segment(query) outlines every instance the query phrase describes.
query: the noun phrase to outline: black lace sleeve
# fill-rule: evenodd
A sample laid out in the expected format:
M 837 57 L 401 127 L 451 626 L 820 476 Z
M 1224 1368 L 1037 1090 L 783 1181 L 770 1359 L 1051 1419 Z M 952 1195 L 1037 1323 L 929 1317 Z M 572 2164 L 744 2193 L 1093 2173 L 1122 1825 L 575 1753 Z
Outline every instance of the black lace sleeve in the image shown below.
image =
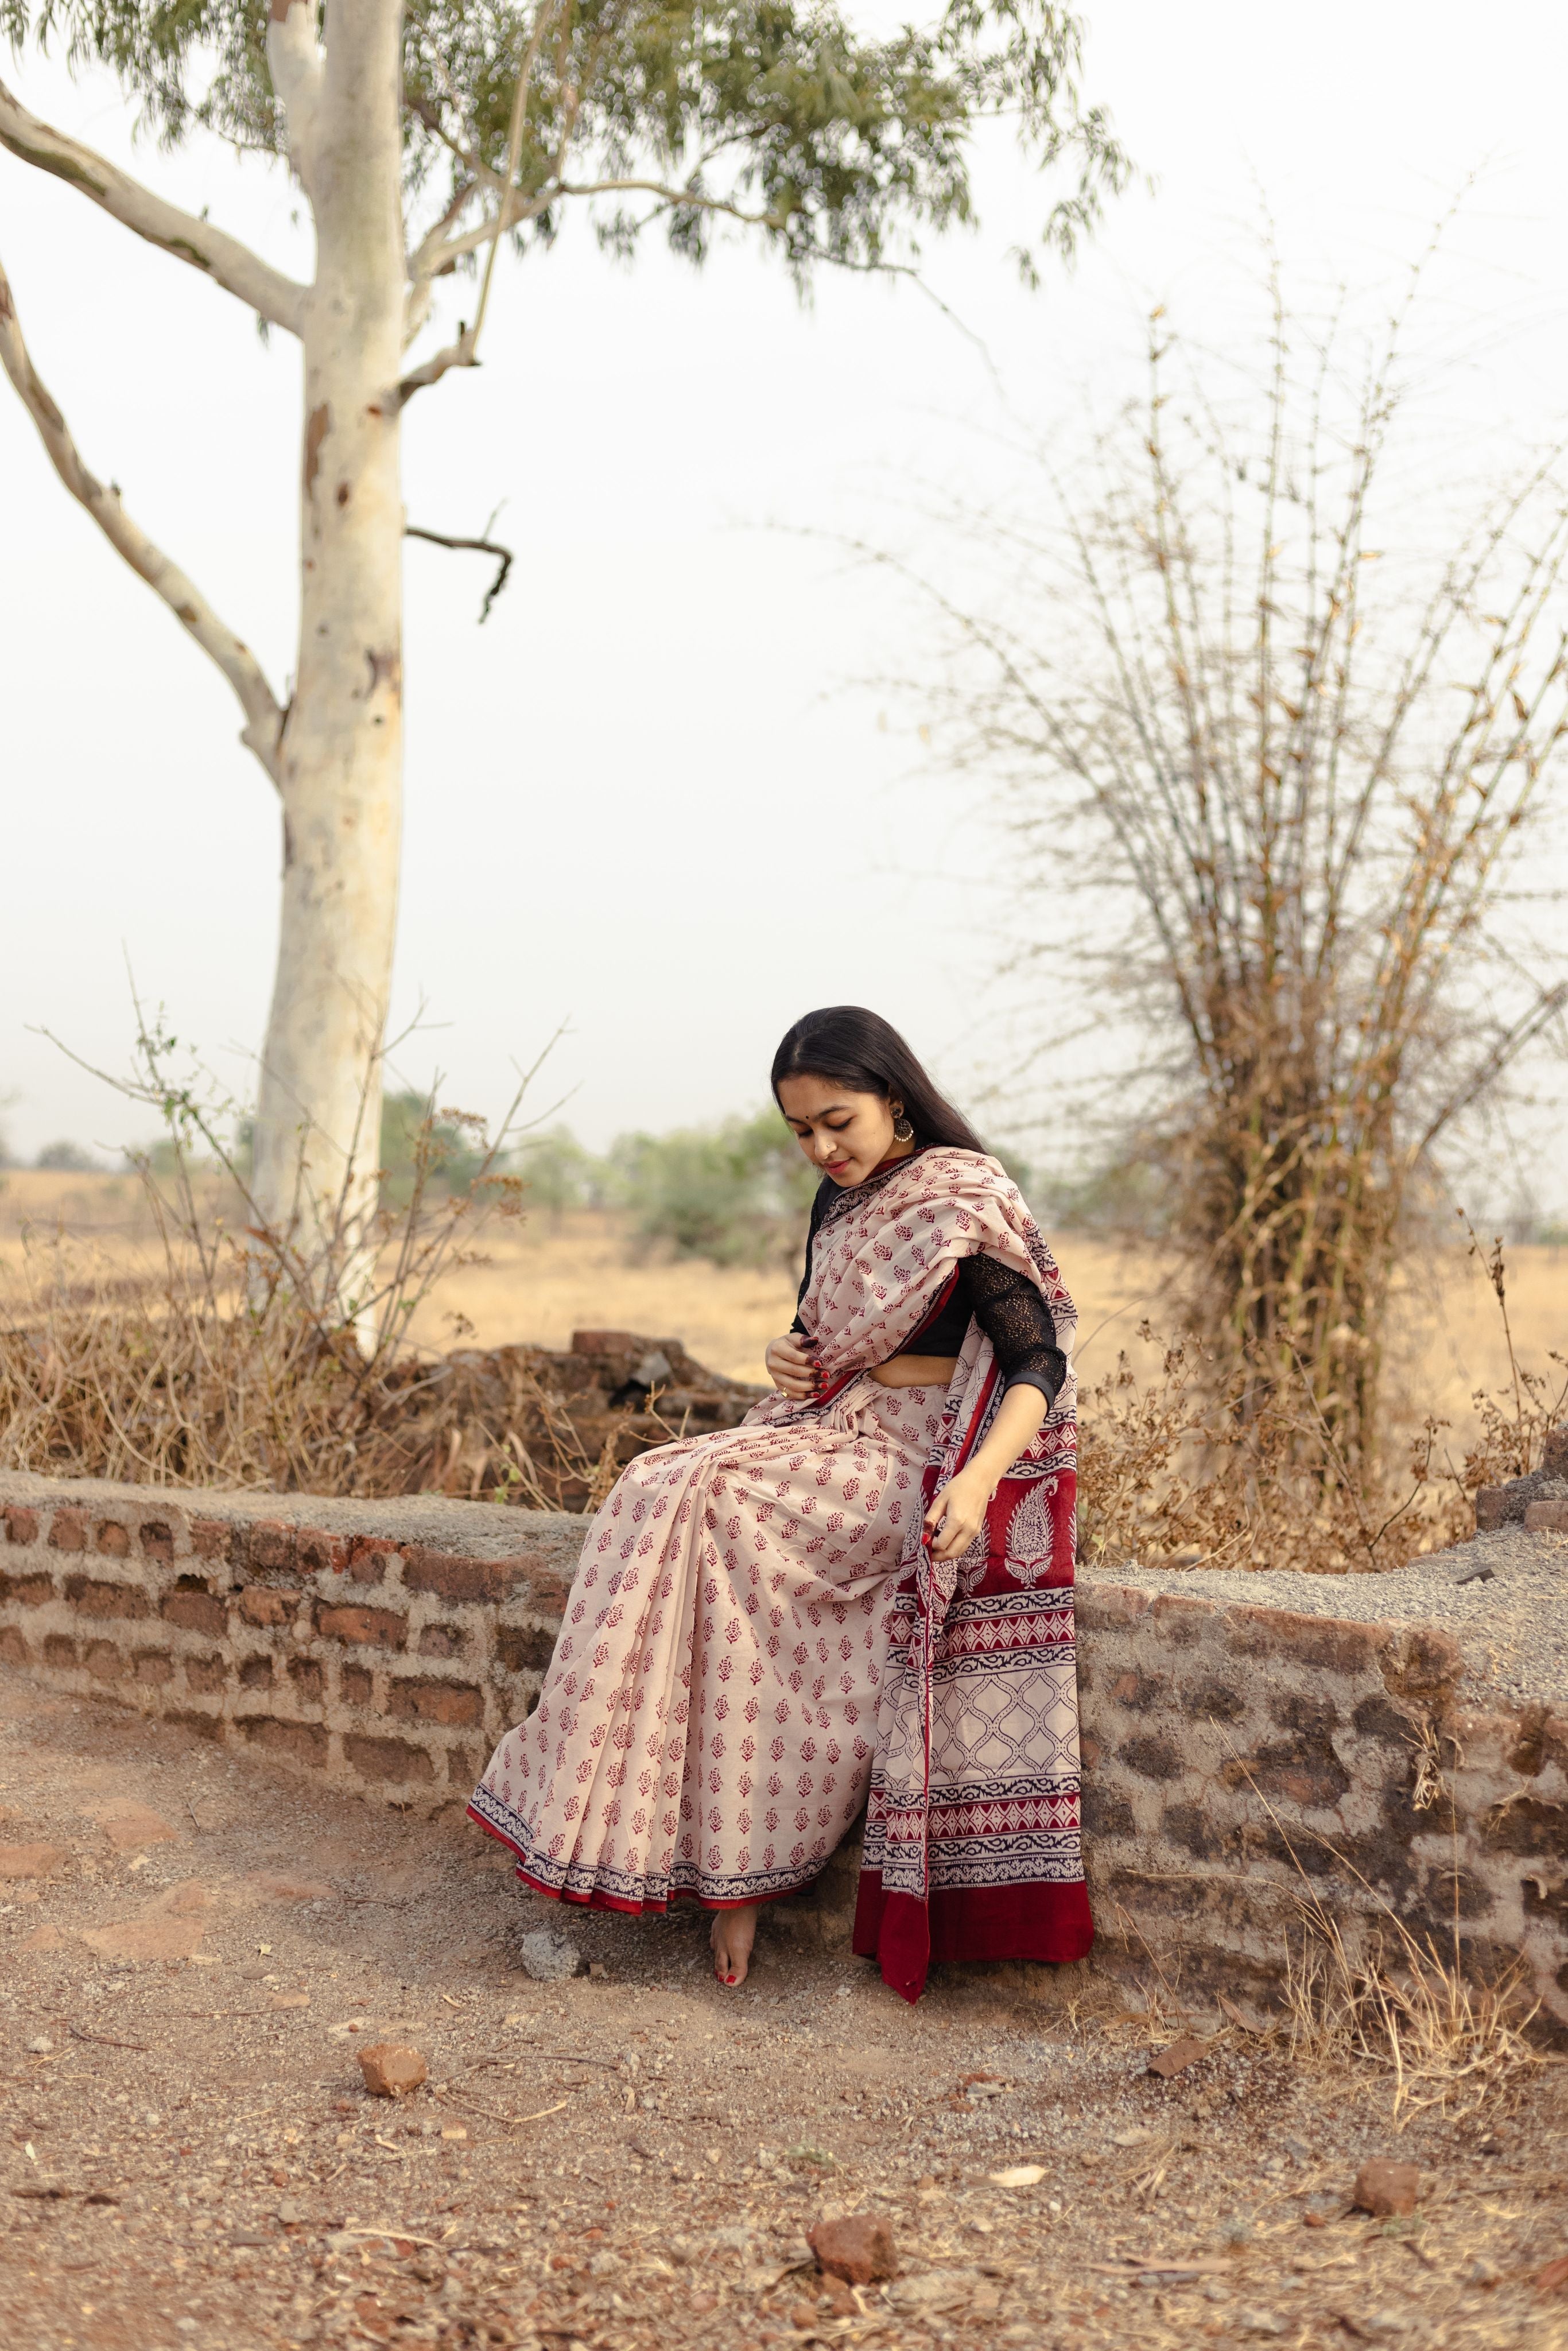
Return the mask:
M 814 1242 L 829 1200 L 835 1190 L 831 1178 L 824 1178 L 813 1198 L 806 1241 L 804 1269 L 797 1297 L 797 1313 L 790 1327 L 792 1331 L 803 1332 L 805 1328 L 799 1311 L 810 1280 Z
M 1066 1357 L 1057 1346 L 1053 1318 L 1041 1292 L 1026 1276 L 988 1255 L 976 1254 L 962 1260 L 957 1290 L 992 1343 L 1007 1389 L 1024 1383 L 1037 1387 L 1052 1405 L 1066 1376 Z

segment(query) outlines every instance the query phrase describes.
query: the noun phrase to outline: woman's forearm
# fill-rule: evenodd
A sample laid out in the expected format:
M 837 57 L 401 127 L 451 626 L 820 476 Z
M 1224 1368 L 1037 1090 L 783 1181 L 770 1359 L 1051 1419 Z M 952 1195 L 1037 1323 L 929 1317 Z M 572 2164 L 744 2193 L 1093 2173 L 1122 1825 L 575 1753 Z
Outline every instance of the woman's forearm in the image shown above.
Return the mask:
M 994 1487 L 1037 1435 L 1051 1407 L 1043 1391 L 1030 1384 L 1021 1382 L 1005 1393 L 989 1433 L 967 1466 Z

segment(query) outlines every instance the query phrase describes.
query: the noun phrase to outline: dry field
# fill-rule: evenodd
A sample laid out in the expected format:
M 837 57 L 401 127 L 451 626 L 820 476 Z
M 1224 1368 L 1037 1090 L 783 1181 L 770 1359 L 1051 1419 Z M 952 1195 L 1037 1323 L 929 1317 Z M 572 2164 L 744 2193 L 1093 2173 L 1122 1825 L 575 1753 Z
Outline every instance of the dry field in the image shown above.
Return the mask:
M 794 1280 L 786 1274 L 721 1269 L 700 1260 L 674 1261 L 637 1250 L 616 1218 L 589 1213 L 530 1217 L 520 1228 L 493 1222 L 482 1243 L 487 1262 L 447 1275 L 423 1306 L 413 1329 L 421 1343 L 440 1351 L 463 1335 L 480 1347 L 521 1341 L 564 1348 L 575 1328 L 605 1327 L 680 1337 L 698 1360 L 734 1377 L 762 1380 L 764 1346 L 793 1316 Z M 1391 1404 L 1397 1425 L 1414 1427 L 1430 1412 L 1451 1422 L 1456 1448 L 1474 1425 L 1470 1399 L 1476 1387 L 1505 1388 L 1510 1372 L 1498 1309 L 1483 1273 L 1461 1248 L 1434 1249 L 1406 1268 L 1392 1346 Z M 114 1276 L 146 1270 L 155 1263 L 155 1238 L 136 1178 L 11 1171 L 0 1177 L 0 1282 L 18 1271 L 25 1249 L 46 1253 L 56 1235 L 68 1236 L 72 1259 Z M 1137 1326 L 1146 1315 L 1160 1331 L 1172 1327 L 1171 1268 L 1156 1255 L 1066 1231 L 1053 1238 L 1081 1314 L 1079 1369 L 1086 1384 L 1111 1371 L 1122 1346 L 1138 1362 Z M 1523 1246 L 1510 1252 L 1511 1313 L 1521 1362 L 1545 1370 L 1551 1350 L 1568 1355 L 1568 1249 Z
M 1089 1970 L 942 1970 L 912 2011 L 863 1963 L 795 1946 L 768 1917 L 752 1980 L 737 1994 L 714 1984 L 699 1917 L 567 1913 L 518 1894 L 499 1850 L 463 1822 L 418 1823 L 221 1754 L 181 1727 L 51 1696 L 0 1667 L 0 2064 L 6 2104 L 0 2220 L 0 2342 L 35 2351 L 316 2351 L 371 2343 L 453 2351 L 778 2351 L 815 2343 L 899 2351 L 1250 2351 L 1261 2341 L 1300 2351 L 1566 2351 L 1568 2212 L 1563 2066 L 1535 2063 L 1396 2122 L 1387 2071 L 1251 2031 L 1217 2010 L 1168 2016 Z M 851 2291 L 817 2273 L 804 2234 L 819 2219 L 863 2212 L 891 2226 L 896 2275 Z M 365 2095 L 355 2050 L 386 2037 L 420 2048 L 430 2083 L 397 2104 Z M 1358 2167 L 1377 2157 L 1416 2167 L 1419 2201 L 1408 2219 L 1377 2220 L 1351 2208 Z M 520 1944 L 537 1927 L 565 1928 L 595 1975 L 531 1981 Z M 1181 2030 L 1203 2043 L 1199 2059 L 1165 2082 L 1149 2062 Z

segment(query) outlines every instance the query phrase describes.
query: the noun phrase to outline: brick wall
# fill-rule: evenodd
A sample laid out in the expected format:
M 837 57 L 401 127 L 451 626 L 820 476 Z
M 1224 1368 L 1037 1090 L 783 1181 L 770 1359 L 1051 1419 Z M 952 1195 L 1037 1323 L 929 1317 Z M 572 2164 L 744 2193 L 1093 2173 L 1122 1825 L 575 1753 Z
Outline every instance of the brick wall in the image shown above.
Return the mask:
M 415 1498 L 379 1505 L 263 1495 L 183 1494 L 94 1482 L 63 1484 L 11 1472 L 0 1479 L 0 1656 L 64 1691 L 113 1698 L 278 1763 L 423 1810 L 465 1800 L 499 1734 L 528 1711 L 548 1662 L 586 1524 L 581 1518 Z
M 1121 1972 L 1268 2003 L 1277 1996 L 1287 1934 L 1300 1929 L 1299 1890 L 1311 1884 L 1355 1944 L 1394 1911 L 1415 1932 L 1448 1942 L 1457 1905 L 1468 1952 L 1489 1968 L 1519 1956 L 1546 2013 L 1568 2030 L 1568 1721 L 1548 1705 L 1495 1702 L 1455 1640 L 1427 1624 L 1365 1622 L 1255 1604 L 1270 1578 L 1238 1578 L 1238 1601 L 1198 1597 L 1172 1574 L 1165 1590 L 1084 1579 L 1078 1588 L 1086 1850 L 1103 1962 Z M 298 1771 L 423 1811 L 465 1801 L 494 1740 L 528 1710 L 550 1652 L 585 1527 L 582 1518 L 420 1498 L 377 1503 L 60 1484 L 10 1472 L 0 1479 L 0 1656 L 63 1691 L 113 1698 Z M 810 1930 L 841 1938 L 853 1897 L 852 1854 L 843 1853 L 811 1910 Z
M 1568 2028 L 1568 1719 L 1546 1704 L 1498 1703 L 1456 1639 L 1432 1625 L 1356 1621 L 1249 1604 L 1266 1575 L 1241 1578 L 1249 1597 L 1232 1605 L 1177 1591 L 1080 1583 L 1079 1619 L 1086 1850 L 1104 1959 L 1151 1976 L 1154 1962 L 1180 1983 L 1267 2001 L 1276 1996 L 1286 1936 L 1301 1943 L 1301 1894 L 1310 1888 L 1339 1924 L 1353 1952 L 1378 1934 L 1394 1949 L 1388 1914 L 1448 1953 L 1457 1915 L 1469 1959 L 1494 1975 L 1518 1957 L 1546 2014 Z

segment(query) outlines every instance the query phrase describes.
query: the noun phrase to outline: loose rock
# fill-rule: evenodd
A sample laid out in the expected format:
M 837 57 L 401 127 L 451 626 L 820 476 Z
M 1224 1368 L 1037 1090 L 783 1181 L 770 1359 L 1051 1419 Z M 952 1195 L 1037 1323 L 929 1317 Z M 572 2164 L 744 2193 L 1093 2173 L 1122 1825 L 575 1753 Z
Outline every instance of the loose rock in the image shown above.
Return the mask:
M 67 1859 L 64 1849 L 50 1844 L 0 1844 L 0 1879 L 20 1880 L 47 1877 L 59 1869 Z
M 1351 2199 L 1354 2207 L 1377 2218 L 1409 2216 L 1416 2209 L 1419 2187 L 1419 2174 L 1416 2167 L 1374 2158 L 1362 2165 L 1355 2180 Z
M 870 2214 L 859 2214 L 840 2219 L 821 2220 L 808 2233 L 808 2241 L 822 2272 L 848 2283 L 864 2285 L 890 2279 L 897 2273 L 892 2229 L 886 2219 Z
M 542 1928 L 531 1931 L 522 1938 L 520 1949 L 524 1970 L 530 1979 L 539 1981 L 563 1980 L 576 1976 L 581 1967 L 581 1956 L 577 1947 L 564 1937 Z
M 397 2098 L 419 2088 L 428 2079 L 428 2064 L 421 2052 L 410 2046 L 390 2043 L 377 2043 L 357 2053 L 366 2088 L 371 2095 Z
M 152 1844 L 180 1841 L 182 1834 L 156 1811 L 130 1798 L 111 1798 L 89 1808 L 115 1852 L 134 1852 Z
M 1183 2037 L 1150 2056 L 1147 2071 L 1163 2079 L 1171 2079 L 1210 2054 L 1207 2043 L 1189 2037 Z

